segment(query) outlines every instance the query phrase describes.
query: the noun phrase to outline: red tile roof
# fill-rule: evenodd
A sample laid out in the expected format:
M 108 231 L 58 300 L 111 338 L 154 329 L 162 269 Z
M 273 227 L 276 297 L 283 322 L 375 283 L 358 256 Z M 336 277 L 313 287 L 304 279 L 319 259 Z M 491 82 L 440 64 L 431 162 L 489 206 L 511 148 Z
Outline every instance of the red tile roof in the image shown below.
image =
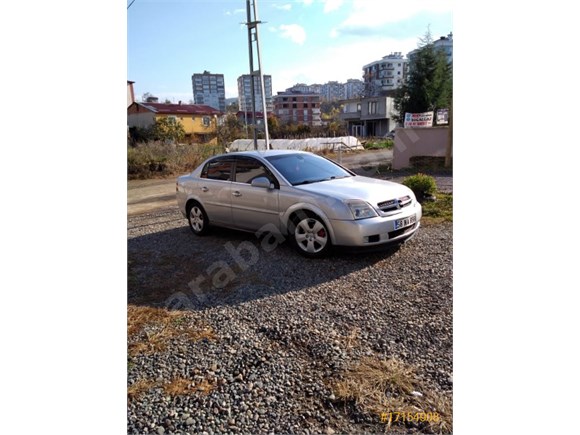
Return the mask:
M 174 104 L 139 102 L 140 103 L 135 103 L 155 113 L 163 114 L 180 115 L 221 115 L 220 111 L 206 105 Z

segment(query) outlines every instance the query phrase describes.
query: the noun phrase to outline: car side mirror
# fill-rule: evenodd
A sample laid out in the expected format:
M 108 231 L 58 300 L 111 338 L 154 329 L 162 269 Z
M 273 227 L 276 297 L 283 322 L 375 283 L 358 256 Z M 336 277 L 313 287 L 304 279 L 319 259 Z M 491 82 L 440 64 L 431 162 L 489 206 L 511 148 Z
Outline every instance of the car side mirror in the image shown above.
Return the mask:
M 251 186 L 264 188 L 268 189 L 272 189 L 275 187 L 274 186 L 267 177 L 258 177 L 254 179 L 253 179 L 251 183 Z

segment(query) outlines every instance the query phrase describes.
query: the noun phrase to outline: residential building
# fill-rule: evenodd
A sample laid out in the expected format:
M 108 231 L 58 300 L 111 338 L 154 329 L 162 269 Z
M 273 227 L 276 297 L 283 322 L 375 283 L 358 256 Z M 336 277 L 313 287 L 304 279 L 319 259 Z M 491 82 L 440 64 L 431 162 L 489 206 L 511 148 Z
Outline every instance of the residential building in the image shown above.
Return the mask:
M 447 57 L 448 63 L 452 63 L 453 59 L 453 34 L 450 32 L 446 37 L 442 36 L 437 40 L 432 43 L 438 49 L 444 51 Z
M 384 96 L 402 86 L 406 78 L 408 69 L 408 59 L 404 58 L 401 52 L 395 52 L 381 58 L 382 59 L 363 66 L 363 75 L 365 88 L 364 93 L 364 97 Z
M 291 92 L 307 94 L 312 93 L 316 93 L 316 92 L 312 90 L 311 86 L 303 83 L 298 83 L 291 87 L 292 88 L 287 88 L 285 92 Z
M 315 93 L 285 92 L 279 92 L 274 98 L 274 113 L 279 118 L 282 123 L 291 123 L 306 124 L 312 126 L 318 126 L 322 125 L 320 107 L 320 95 Z
M 358 98 L 362 96 L 364 91 L 364 81 L 357 79 L 348 79 L 344 86 L 344 99 L 353 99 Z
M 127 122 L 129 127 L 136 127 L 145 128 L 154 124 L 157 119 L 164 118 L 172 118 L 181 123 L 187 136 L 192 139 L 205 141 L 216 135 L 218 120 L 222 113 L 214 108 L 204 105 L 176 104 L 170 104 L 139 102 L 134 102 L 127 110 Z
M 437 40 L 433 41 L 433 46 L 438 49 L 443 51 L 447 57 L 448 63 L 452 63 L 453 59 L 453 35 L 451 31 L 447 36 L 442 36 Z M 411 60 L 412 58 L 419 49 L 415 49 L 407 54 L 407 58 Z
M 320 94 L 321 98 L 321 101 L 334 101 L 344 99 L 355 98 L 361 95 L 364 88 L 364 84 L 361 80 L 355 79 L 350 79 L 345 83 L 340 83 L 336 81 L 331 81 L 324 84 L 314 84 L 308 85 L 303 83 L 299 83 L 289 88 L 287 88 L 285 92 L 295 93 L 296 92 L 304 94 Z
M 253 110 L 252 103 L 252 76 L 254 80 L 255 111 L 263 112 L 263 108 L 261 94 L 261 85 L 259 76 L 247 74 L 237 78 L 238 92 L 238 98 L 239 110 L 243 112 L 250 112 Z M 273 112 L 272 79 L 271 75 L 263 75 L 264 81 L 266 105 L 266 112 Z
M 346 121 L 348 134 L 357 137 L 383 137 L 389 132 L 397 126 L 393 116 L 397 113 L 394 107 L 394 98 L 389 96 L 378 96 L 376 97 L 368 97 L 343 101 L 343 111 L 341 114 L 341 120 Z
M 213 74 L 208 71 L 204 71 L 202 74 L 196 73 L 192 75 L 192 80 L 194 103 L 200 105 L 206 105 L 225 113 L 225 95 L 224 74 Z
M 322 84 L 321 94 L 322 100 L 327 101 L 333 101 L 343 99 L 345 98 L 345 85 L 336 81 L 330 81 L 323 85 Z

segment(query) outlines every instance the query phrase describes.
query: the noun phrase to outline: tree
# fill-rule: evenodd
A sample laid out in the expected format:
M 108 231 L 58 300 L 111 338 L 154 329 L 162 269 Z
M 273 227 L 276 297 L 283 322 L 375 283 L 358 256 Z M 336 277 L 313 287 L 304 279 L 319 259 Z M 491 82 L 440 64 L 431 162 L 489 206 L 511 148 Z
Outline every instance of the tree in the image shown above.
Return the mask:
M 218 136 L 218 143 L 224 145 L 229 144 L 235 140 L 243 137 L 243 126 L 241 122 L 237 117 L 235 113 L 229 112 L 223 117 L 223 121 L 219 127 L 217 132 Z
M 429 111 L 434 111 L 439 108 L 450 108 L 452 101 L 452 66 L 448 63 L 445 53 L 435 47 L 429 29 L 421 40 L 417 50 L 410 60 L 408 79 L 397 92 L 394 103 L 398 114 L 395 119 L 402 124 L 406 112 L 413 113 L 419 113 Z
M 185 131 L 182 124 L 174 118 L 164 117 L 162 118 L 157 118 L 154 124 L 151 129 L 151 136 L 154 140 L 167 141 L 171 142 L 183 140 L 185 136 Z
M 226 111 L 229 112 L 236 113 L 239 111 L 239 107 L 238 102 L 232 102 L 226 107 Z
M 268 128 L 270 137 L 274 139 L 280 138 L 281 130 L 281 128 L 279 120 L 275 115 L 269 115 L 267 120 L 268 124 Z
M 338 102 L 334 101 L 332 102 L 323 102 L 321 105 L 321 118 L 324 123 L 326 128 L 323 134 L 331 137 L 335 137 L 341 134 L 345 129 L 345 124 L 343 120 L 341 120 L 341 116 L 343 105 Z

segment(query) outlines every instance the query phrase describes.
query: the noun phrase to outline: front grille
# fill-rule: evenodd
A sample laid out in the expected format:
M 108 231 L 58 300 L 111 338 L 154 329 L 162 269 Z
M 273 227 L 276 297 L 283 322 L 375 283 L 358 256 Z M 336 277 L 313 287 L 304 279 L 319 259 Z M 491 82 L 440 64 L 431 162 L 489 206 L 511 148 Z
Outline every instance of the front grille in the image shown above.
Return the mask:
M 400 209 L 405 207 L 411 204 L 411 200 L 410 196 L 404 196 L 404 197 L 392 199 L 390 200 L 381 202 L 377 204 L 378 208 L 383 212 L 387 212 Z
M 417 223 L 407 227 L 396 230 L 388 233 L 389 239 L 392 239 L 411 231 L 412 230 L 417 226 Z

